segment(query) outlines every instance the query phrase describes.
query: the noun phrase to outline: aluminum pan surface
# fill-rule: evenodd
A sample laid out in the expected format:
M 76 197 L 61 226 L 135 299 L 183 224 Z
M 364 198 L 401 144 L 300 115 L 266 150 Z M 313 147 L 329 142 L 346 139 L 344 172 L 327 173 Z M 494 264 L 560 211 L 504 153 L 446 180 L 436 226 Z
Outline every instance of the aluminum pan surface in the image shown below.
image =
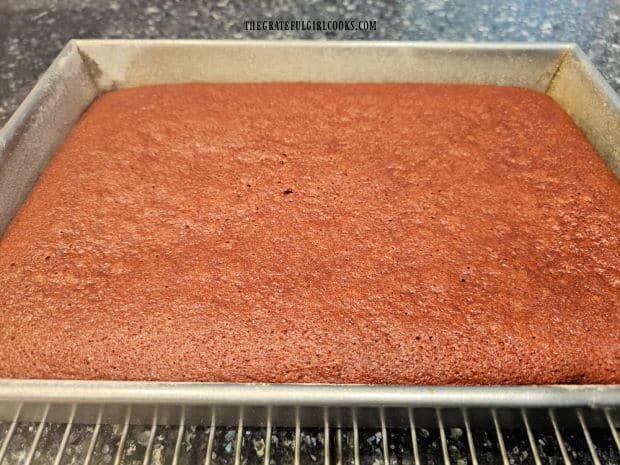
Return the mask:
M 553 407 L 620 405 L 620 386 L 585 385 L 581 386 L 392 386 L 357 385 L 260 384 L 185 383 L 113 381 L 6 380 L 0 380 L 0 401 L 106 403 L 128 403 L 170 405 L 198 405 L 213 404 L 225 406 L 340 406 L 399 407 L 414 405 L 420 407 L 442 406 L 447 407 L 463 406 L 480 407 L 496 406 L 509 407 Z
M 84 111 L 99 92 L 78 52 L 76 45 L 70 42 L 61 52 L 6 124 L 0 131 L 0 237 L 27 196 L 43 169 Z
M 523 86 L 544 92 L 555 74 L 564 54 L 571 46 L 567 44 L 482 44 L 414 42 L 290 41 L 236 41 L 222 40 L 206 41 L 184 40 L 77 40 L 76 45 L 95 67 L 93 74 L 100 88 L 105 89 L 151 84 L 195 81 L 202 82 L 256 82 L 279 81 L 332 82 L 464 82 Z
M 113 88 L 162 82 L 199 81 L 224 82 L 287 80 L 358 82 L 469 82 L 524 86 L 548 93 L 568 111 L 618 176 L 620 137 L 620 105 L 618 97 L 604 81 L 576 46 L 568 44 L 482 44 L 436 43 L 257 41 L 137 41 L 79 40 L 68 45 L 0 133 L 0 166 L 15 157 L 16 147 L 20 147 L 19 170 L 4 170 L 13 186 L 29 190 L 45 163 L 53 154 L 81 113 L 100 92 Z M 104 382 L 80 381 L 0 380 L 0 400 L 12 402 L 108 402 L 125 403 L 253 405 L 357 406 L 549 406 L 620 405 L 620 386 L 423 387 L 419 386 L 267 385 L 200 383 Z M 7 222 L 12 215 L 5 203 L 0 203 L 0 220 Z M 24 194 L 11 199 L 15 206 L 21 204 Z M 0 199 L 7 190 L 0 182 Z M 40 156 L 29 156 L 33 151 Z

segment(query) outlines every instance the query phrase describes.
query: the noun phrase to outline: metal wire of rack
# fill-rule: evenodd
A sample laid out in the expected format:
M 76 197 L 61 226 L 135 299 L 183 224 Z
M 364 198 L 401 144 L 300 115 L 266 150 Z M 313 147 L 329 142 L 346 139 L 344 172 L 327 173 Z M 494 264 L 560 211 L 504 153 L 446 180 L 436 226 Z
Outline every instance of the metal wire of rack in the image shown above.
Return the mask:
M 77 406 L 73 404 L 66 422 L 48 421 L 50 404 L 45 404 L 39 421 L 22 421 L 19 408 L 11 422 L 0 423 L 0 465 L 65 465 L 69 464 L 142 465 L 225 465 L 307 465 L 315 463 L 329 465 L 401 465 L 565 464 L 620 464 L 620 441 L 618 435 L 619 413 L 617 409 L 566 408 L 562 409 L 401 409 L 389 412 L 391 418 L 396 413 L 406 420 L 396 427 L 389 426 L 384 408 L 376 409 L 378 424 L 376 428 L 360 427 L 354 409 L 349 424 L 332 424 L 326 408 L 322 427 L 307 427 L 298 411 L 294 419 L 294 426 L 283 427 L 273 422 L 269 408 L 262 426 L 245 426 L 244 409 L 240 408 L 236 424 L 220 424 L 215 409 L 206 422 L 188 422 L 184 407 L 176 424 L 162 424 L 158 409 L 154 408 L 150 423 L 133 424 L 131 407 L 127 407 L 124 423 L 110 425 L 104 421 L 104 405 L 100 406 L 95 424 L 80 424 L 75 422 Z

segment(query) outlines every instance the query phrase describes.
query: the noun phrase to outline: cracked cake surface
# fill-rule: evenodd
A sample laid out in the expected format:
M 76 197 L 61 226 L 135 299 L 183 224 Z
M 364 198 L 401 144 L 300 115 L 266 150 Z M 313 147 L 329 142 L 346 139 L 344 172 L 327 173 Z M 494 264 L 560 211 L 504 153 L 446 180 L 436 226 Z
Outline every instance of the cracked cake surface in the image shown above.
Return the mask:
M 620 383 L 620 185 L 567 114 L 545 94 L 514 87 L 432 84 L 344 84 L 262 83 L 258 84 L 174 84 L 123 89 L 104 94 L 92 104 L 50 162 L 0 242 L 0 378 L 34 378 L 193 381 L 405 384 Z

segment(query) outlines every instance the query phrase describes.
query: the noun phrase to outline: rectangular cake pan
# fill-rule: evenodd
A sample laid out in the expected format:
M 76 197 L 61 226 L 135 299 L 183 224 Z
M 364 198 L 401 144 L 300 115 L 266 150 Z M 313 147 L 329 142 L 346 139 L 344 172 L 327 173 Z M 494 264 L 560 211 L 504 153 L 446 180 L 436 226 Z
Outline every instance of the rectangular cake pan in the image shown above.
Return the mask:
M 98 95 L 112 89 L 156 83 L 294 81 L 321 82 L 418 82 L 473 83 L 521 86 L 547 93 L 564 108 L 583 131 L 615 176 L 620 179 L 620 99 L 575 44 L 494 44 L 373 42 L 101 40 L 74 40 L 68 43 L 0 133 L 0 235 L 2 234 L 48 162 L 86 108 Z M 331 422 L 351 421 L 351 414 L 361 424 L 375 421 L 380 407 L 382 421 L 397 424 L 402 420 L 397 412 L 404 407 L 429 408 L 589 407 L 612 408 L 620 407 L 620 386 L 513 386 L 507 387 L 300 385 L 24 380 L 0 380 L 0 421 L 11 420 L 19 410 L 20 419 L 39 419 L 44 409 L 48 419 L 66 419 L 72 404 L 81 405 L 76 421 L 93 421 L 103 404 L 108 422 L 125 418 L 127 406 L 132 405 L 132 422 L 149 421 L 154 410 L 158 422 L 175 422 L 182 406 L 191 406 L 191 415 L 202 420 L 217 411 L 218 422 L 235 424 L 241 412 L 247 424 L 264 422 L 266 414 L 284 424 L 294 424 L 301 414 L 307 424 L 322 424 L 325 414 Z

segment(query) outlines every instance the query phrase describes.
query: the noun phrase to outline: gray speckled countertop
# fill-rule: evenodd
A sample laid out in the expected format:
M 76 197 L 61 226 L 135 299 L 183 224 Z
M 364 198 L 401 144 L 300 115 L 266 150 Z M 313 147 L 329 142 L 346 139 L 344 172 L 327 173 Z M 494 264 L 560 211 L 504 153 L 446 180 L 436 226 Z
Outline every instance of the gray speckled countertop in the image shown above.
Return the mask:
M 367 4 L 354 0 L 331 1 L 323 0 L 290 3 L 280 0 L 268 0 L 252 3 L 235 0 L 198 1 L 172 0 L 0 0 L 0 127 L 4 124 L 66 42 L 72 38 L 161 38 L 360 39 L 472 41 L 567 41 L 578 43 L 616 91 L 620 91 L 620 0 L 484 0 L 480 2 L 436 0 L 381 0 Z M 244 21 L 255 19 L 368 19 L 377 21 L 377 31 L 308 32 L 245 31 Z

